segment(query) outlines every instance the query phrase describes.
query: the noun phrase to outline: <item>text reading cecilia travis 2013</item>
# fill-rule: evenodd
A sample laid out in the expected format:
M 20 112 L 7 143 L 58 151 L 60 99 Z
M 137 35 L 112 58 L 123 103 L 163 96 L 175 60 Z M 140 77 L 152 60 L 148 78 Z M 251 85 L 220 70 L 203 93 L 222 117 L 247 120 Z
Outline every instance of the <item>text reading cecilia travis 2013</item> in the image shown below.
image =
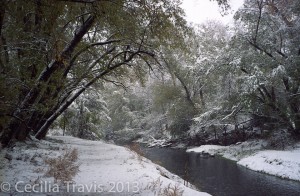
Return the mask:
M 100 184 L 95 181 L 90 184 L 78 184 L 71 181 L 64 182 L 63 184 L 54 183 L 49 181 L 41 181 L 37 183 L 31 184 L 33 183 L 27 183 L 23 181 L 19 181 L 13 184 L 6 182 L 2 182 L 0 186 L 0 192 L 13 193 L 13 192 L 22 193 L 58 193 L 62 192 L 73 193 L 99 193 L 103 192 L 114 193 L 138 193 L 140 189 L 139 182 L 109 182 L 106 184 Z

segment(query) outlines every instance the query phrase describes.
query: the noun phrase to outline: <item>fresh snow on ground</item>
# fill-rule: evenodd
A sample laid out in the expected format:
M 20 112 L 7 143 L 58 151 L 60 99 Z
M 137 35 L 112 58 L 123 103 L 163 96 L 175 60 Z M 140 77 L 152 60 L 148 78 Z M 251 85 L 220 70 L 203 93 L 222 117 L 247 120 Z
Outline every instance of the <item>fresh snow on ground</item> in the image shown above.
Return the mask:
M 190 196 L 205 196 L 210 194 L 193 190 L 191 185 L 188 187 L 184 185 L 184 181 L 179 177 L 169 172 L 162 167 L 153 163 L 149 160 L 133 152 L 126 148 L 106 143 L 102 141 L 91 141 L 65 136 L 52 136 L 48 141 L 27 141 L 27 143 L 17 143 L 13 150 L 3 149 L 0 153 L 0 178 L 1 188 L 0 195 L 17 195 L 22 195 L 17 193 L 23 191 L 27 185 L 30 187 L 40 183 L 40 189 L 38 189 L 41 193 L 33 195 L 75 195 L 90 195 L 119 195 L 161 195 L 164 191 L 173 189 L 176 187 L 179 191 L 183 191 L 183 195 Z M 57 190 L 56 183 L 52 177 L 45 177 L 44 175 L 47 170 L 47 166 L 44 160 L 50 157 L 57 157 L 63 153 L 65 148 L 76 148 L 79 154 L 80 172 L 76 175 L 72 184 L 64 185 L 59 189 L 61 193 L 56 193 Z M 47 187 L 42 190 L 42 186 L 48 183 Z M 16 188 L 16 184 L 21 185 Z M 48 187 L 52 187 L 51 191 Z
M 265 148 L 267 144 L 264 140 L 254 140 L 252 141 L 248 141 L 234 145 L 229 146 L 207 145 L 203 145 L 199 147 L 192 148 L 187 150 L 187 152 L 194 152 L 204 154 L 215 155 L 219 155 L 225 158 L 232 160 L 237 161 L 237 164 L 244 166 L 252 170 L 273 175 L 284 178 L 294 180 L 300 181 L 300 144 L 295 145 L 294 148 L 289 149 L 284 151 L 274 150 L 266 150 Z
M 300 148 L 290 151 L 281 151 L 267 150 L 259 152 L 251 156 L 245 158 L 239 161 L 238 164 L 239 164 L 253 170 L 278 176 L 284 178 L 300 181 Z
M 235 145 L 226 146 L 212 145 L 203 145 L 199 147 L 192 148 L 187 150 L 187 152 L 195 152 L 205 154 L 214 155 L 218 155 L 223 156 L 223 157 L 234 161 L 238 161 L 264 148 L 267 144 L 265 141 L 261 140 L 255 140 L 251 141 L 246 141 L 242 143 L 239 143 Z

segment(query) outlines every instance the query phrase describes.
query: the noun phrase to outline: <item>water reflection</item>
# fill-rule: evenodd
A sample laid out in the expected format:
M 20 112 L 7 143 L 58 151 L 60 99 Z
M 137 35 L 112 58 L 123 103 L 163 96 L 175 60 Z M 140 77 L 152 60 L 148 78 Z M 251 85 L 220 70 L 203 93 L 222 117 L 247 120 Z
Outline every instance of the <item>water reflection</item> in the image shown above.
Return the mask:
M 252 171 L 238 165 L 234 162 L 222 158 L 200 157 L 200 155 L 195 153 L 187 153 L 183 150 L 162 148 L 151 148 L 151 149 L 142 147 L 146 157 L 155 162 L 160 162 L 163 167 L 187 180 L 191 182 L 203 191 L 207 192 L 215 196 L 270 196 L 281 196 L 285 195 L 290 196 L 300 196 L 300 183 L 294 181 L 284 180 L 273 176 L 267 175 Z M 187 167 L 189 171 L 185 171 Z

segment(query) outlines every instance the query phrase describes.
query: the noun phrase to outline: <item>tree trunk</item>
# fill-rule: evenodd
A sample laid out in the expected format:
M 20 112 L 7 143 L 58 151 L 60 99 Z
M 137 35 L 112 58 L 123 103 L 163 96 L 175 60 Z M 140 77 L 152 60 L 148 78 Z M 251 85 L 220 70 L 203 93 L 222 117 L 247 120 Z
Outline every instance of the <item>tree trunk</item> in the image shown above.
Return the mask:
M 34 136 L 38 139 L 43 139 L 46 135 L 49 128 L 54 121 L 70 106 L 75 99 L 79 96 L 89 87 L 93 84 L 99 79 L 105 75 L 109 73 L 113 70 L 125 64 L 125 65 L 133 59 L 140 51 L 138 51 L 133 53 L 130 56 L 122 62 L 116 64 L 112 66 L 107 66 L 107 68 L 96 76 L 82 87 L 82 88 L 75 93 L 68 99 L 62 104 L 60 106 L 46 121 L 37 132 Z
M 90 86 L 98 79 L 103 75 L 101 74 L 102 75 L 93 79 L 93 80 L 88 83 L 78 91 L 65 102 L 55 111 L 53 113 L 45 122 L 40 128 L 35 135 L 36 138 L 39 139 L 43 139 L 46 135 L 49 128 L 54 121 L 71 105 L 74 100 Z M 105 74 L 108 72 L 104 72 Z
M 4 131 L 4 133 L 0 136 L 0 140 L 2 145 L 6 146 L 10 140 L 14 138 L 18 140 L 24 140 L 27 136 L 29 132 L 28 127 L 24 126 L 24 124 L 27 125 L 28 116 L 32 116 L 32 112 L 29 111 L 35 103 L 37 99 L 42 91 L 43 87 L 52 76 L 56 73 L 61 71 L 63 72 L 65 68 L 65 62 L 68 62 L 75 48 L 79 44 L 83 37 L 88 31 L 92 26 L 95 20 L 95 16 L 90 16 L 83 24 L 74 36 L 70 43 L 66 46 L 63 50 L 50 64 L 46 66 L 37 79 L 35 84 L 30 90 L 25 97 L 18 108 L 17 108 L 13 114 L 13 116 L 25 121 L 25 123 L 20 123 L 20 120 L 17 120 L 16 118 L 12 119 L 8 126 Z
M 187 101 L 194 110 L 196 109 L 195 105 L 191 97 L 191 94 L 188 88 L 183 80 L 179 75 L 179 74 L 175 72 L 174 74 L 179 81 L 182 86 L 184 89 L 186 95 L 186 99 Z
M 294 124 L 295 125 L 290 127 L 293 127 L 292 132 L 296 137 L 300 139 L 300 112 L 299 108 L 300 108 L 299 102 L 299 98 L 297 96 L 293 96 L 289 98 L 288 99 L 288 107 L 290 108 L 291 114 L 291 120 L 292 120 Z M 286 92 L 290 95 L 292 95 L 297 94 L 299 88 L 299 84 L 291 85 L 288 78 L 286 77 L 285 76 L 282 80 L 285 87 Z

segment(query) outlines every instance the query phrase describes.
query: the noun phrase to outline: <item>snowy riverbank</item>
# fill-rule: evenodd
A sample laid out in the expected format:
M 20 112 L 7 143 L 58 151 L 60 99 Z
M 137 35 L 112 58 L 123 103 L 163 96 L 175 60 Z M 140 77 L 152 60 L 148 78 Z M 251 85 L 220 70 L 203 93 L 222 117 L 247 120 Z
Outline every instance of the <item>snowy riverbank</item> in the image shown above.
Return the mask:
M 162 195 L 167 192 L 177 191 L 177 193 L 182 192 L 185 196 L 195 195 L 204 196 L 209 194 L 197 191 L 184 185 L 184 181 L 179 177 L 169 172 L 165 169 L 140 156 L 129 149 L 100 141 L 91 141 L 70 137 L 61 137 L 52 137 L 47 141 L 30 141 L 25 144 L 19 143 L 14 147 L 13 151 L 5 149 L 0 152 L 0 170 L 1 194 L 24 195 L 25 189 L 29 190 L 28 196 L 35 192 L 37 192 L 33 195 L 75 195 L 92 195 L 100 194 L 105 195 Z M 74 182 L 62 186 L 57 184 L 52 177 L 45 177 L 44 173 L 48 170 L 44 159 L 57 157 L 63 154 L 64 149 L 71 149 L 75 147 L 78 151 L 79 157 L 80 170 L 73 180 Z
M 244 166 L 252 170 L 273 175 L 284 178 L 294 180 L 300 181 L 300 143 L 296 144 L 295 146 L 283 151 L 277 150 L 266 150 L 265 147 L 267 143 L 261 140 L 254 141 L 248 141 L 234 145 L 229 146 L 207 145 L 203 145 L 199 147 L 192 148 L 187 150 L 187 152 L 194 152 L 212 156 L 217 155 L 221 156 L 230 160 L 237 161 L 237 164 Z

